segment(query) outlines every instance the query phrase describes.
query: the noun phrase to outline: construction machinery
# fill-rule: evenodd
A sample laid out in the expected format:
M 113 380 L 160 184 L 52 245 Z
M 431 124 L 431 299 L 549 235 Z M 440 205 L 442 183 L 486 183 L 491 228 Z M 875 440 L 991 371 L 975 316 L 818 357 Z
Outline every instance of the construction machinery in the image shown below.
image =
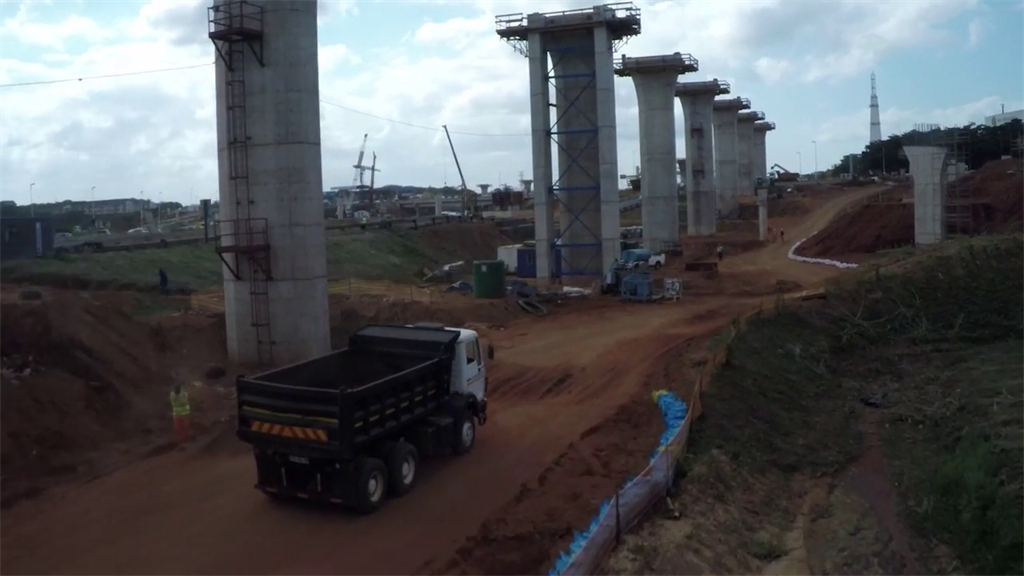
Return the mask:
M 460 178 L 461 186 L 462 207 L 461 214 L 467 216 L 476 212 L 476 195 L 468 188 L 449 132 L 446 125 L 442 126 L 446 135 L 455 163 Z
M 256 376 L 236 378 L 238 437 L 253 447 L 257 475 L 256 488 L 272 498 L 330 502 L 346 505 L 365 515 L 377 511 L 388 496 L 399 497 L 411 491 L 418 476 L 420 458 L 443 453 L 462 455 L 474 448 L 477 424 L 484 425 L 487 415 L 485 358 L 493 359 L 493 346 L 484 351 L 476 331 L 425 323 L 410 326 L 369 325 L 350 336 L 347 348 Z
M 795 182 L 799 180 L 800 174 L 790 171 L 778 164 L 775 164 L 770 167 L 771 172 L 770 173 L 774 180 L 781 182 Z
M 372 174 L 377 171 L 375 165 L 367 166 L 363 165 L 363 161 L 365 154 L 368 134 L 364 134 L 364 138 L 358 153 L 357 162 L 352 166 L 355 170 L 352 186 L 353 189 L 362 190 L 366 188 L 364 181 L 365 172 L 370 171 L 372 179 Z M 374 160 L 377 158 L 374 153 Z

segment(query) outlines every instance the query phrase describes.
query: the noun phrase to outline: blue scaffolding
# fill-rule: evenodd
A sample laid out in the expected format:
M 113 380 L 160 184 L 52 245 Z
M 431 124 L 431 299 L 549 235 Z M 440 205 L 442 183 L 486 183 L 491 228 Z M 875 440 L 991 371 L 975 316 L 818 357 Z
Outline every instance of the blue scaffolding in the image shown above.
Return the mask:
M 550 247 L 553 259 L 552 268 L 561 272 L 556 276 L 602 276 L 602 238 L 599 218 L 596 231 L 580 217 L 596 203 L 601 208 L 601 189 L 599 168 L 594 174 L 581 163 L 581 156 L 599 146 L 599 128 L 596 109 L 592 111 L 583 110 L 578 104 L 582 95 L 596 88 L 595 46 L 590 33 L 590 43 L 585 45 L 548 45 L 546 51 L 552 61 L 547 73 L 549 107 L 554 106 L 556 97 L 568 103 L 547 128 L 547 135 L 554 143 L 554 148 L 569 158 L 566 166 L 559 164 L 559 175 L 542 191 L 561 205 L 560 225 Z M 530 32 L 541 32 L 547 35 L 558 35 L 602 26 L 608 29 L 613 51 L 617 50 L 631 37 L 640 33 L 640 9 L 628 1 L 566 11 L 546 13 L 532 24 L 527 16 L 521 13 L 496 16 L 496 33 L 523 56 L 529 56 L 527 39 Z M 586 72 L 557 75 L 555 70 L 564 59 L 574 57 L 586 63 Z M 559 130 L 559 122 L 570 112 L 584 119 L 586 126 Z M 557 138 L 561 136 L 581 136 L 582 147 L 571 153 Z M 580 264 L 578 253 L 590 250 L 591 254 L 582 266 L 573 267 L 566 257 L 566 252 L 574 253 L 572 260 Z M 587 80 L 567 89 L 571 94 L 558 89 L 556 80 Z M 566 186 L 562 184 L 571 170 L 579 179 Z M 571 232 L 574 242 L 563 244 L 563 238 Z M 579 204 L 574 210 L 572 204 Z M 575 201 L 585 197 L 585 201 Z
M 552 241 L 552 253 L 561 259 L 561 274 L 565 276 L 603 276 L 600 259 L 602 243 L 601 229 L 592 230 L 581 217 L 596 202 L 600 208 L 600 174 L 591 172 L 580 160 L 583 155 L 598 145 L 599 126 L 596 118 L 591 118 L 591 113 L 578 105 L 581 97 L 589 91 L 596 89 L 596 74 L 593 38 L 588 45 L 566 45 L 548 48 L 551 59 L 551 65 L 547 72 L 547 80 L 550 86 L 548 107 L 555 107 L 555 100 L 564 99 L 567 103 L 563 110 L 557 115 L 548 127 L 547 134 L 557 150 L 566 155 L 569 159 L 565 166 L 559 164 L 559 175 L 553 179 L 549 195 L 560 205 L 559 230 Z M 554 72 L 565 59 L 574 59 L 587 65 L 587 72 L 558 75 Z M 558 130 L 559 123 L 569 114 L 576 114 L 588 125 L 584 128 Z M 575 153 L 569 151 L 559 140 L 560 135 L 571 136 L 586 136 L 584 143 Z M 590 252 L 590 256 L 581 267 L 574 267 L 566 257 L 566 249 L 573 254 Z M 566 186 L 561 183 L 573 169 L 586 181 L 574 186 Z M 577 89 L 570 88 L 569 92 L 558 89 L 557 80 L 584 80 Z M 574 211 L 571 206 L 570 198 L 584 197 L 585 201 Z M 578 241 L 569 243 L 561 241 L 567 235 L 575 235 Z M 586 233 L 578 235 L 573 233 L 581 229 Z M 596 270 L 591 267 L 596 259 L 597 263 Z

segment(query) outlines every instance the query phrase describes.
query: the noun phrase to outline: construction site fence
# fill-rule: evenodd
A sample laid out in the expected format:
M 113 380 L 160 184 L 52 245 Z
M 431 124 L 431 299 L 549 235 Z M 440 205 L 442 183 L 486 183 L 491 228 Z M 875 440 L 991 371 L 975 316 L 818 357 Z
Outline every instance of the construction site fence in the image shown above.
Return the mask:
M 686 451 L 689 435 L 694 422 L 703 412 L 701 398 L 715 372 L 727 361 L 730 346 L 737 335 L 742 333 L 750 318 L 758 320 L 783 309 L 786 300 L 804 301 L 824 297 L 824 291 L 819 289 L 801 292 L 777 300 L 774 309 L 760 308 L 734 318 L 721 335 L 710 343 L 711 355 L 695 382 L 689 403 L 684 402 L 670 392 L 658 391 L 653 394 L 665 421 L 666 428 L 646 468 L 603 503 L 589 526 L 581 532 L 574 533 L 574 538 L 568 549 L 560 555 L 549 572 L 549 576 L 562 576 L 596 574 L 626 533 L 638 523 L 657 503 L 666 501 L 669 489 L 675 477 L 676 465 Z
M 675 476 L 677 462 L 685 452 L 690 431 L 695 420 L 702 412 L 701 395 L 716 369 L 726 361 L 728 345 L 744 323 L 743 317 L 737 316 L 723 334 L 724 338 L 712 346 L 711 356 L 696 380 L 689 402 L 685 402 L 671 392 L 660 390 L 652 395 L 660 410 L 665 423 L 665 430 L 646 468 L 603 503 L 589 526 L 584 530 L 576 533 L 568 549 L 560 555 L 549 572 L 550 576 L 562 576 L 594 574 L 621 541 L 623 535 L 633 527 L 657 504 L 664 501 Z
M 362 299 L 372 298 L 388 302 L 397 301 L 417 302 L 431 304 L 439 300 L 439 296 L 427 289 L 414 286 L 398 284 L 386 281 L 372 281 L 352 279 L 328 282 L 328 295 L 343 295 L 351 298 Z M 190 310 L 199 313 L 222 313 L 224 309 L 224 301 L 222 292 L 218 291 L 195 293 L 190 296 Z

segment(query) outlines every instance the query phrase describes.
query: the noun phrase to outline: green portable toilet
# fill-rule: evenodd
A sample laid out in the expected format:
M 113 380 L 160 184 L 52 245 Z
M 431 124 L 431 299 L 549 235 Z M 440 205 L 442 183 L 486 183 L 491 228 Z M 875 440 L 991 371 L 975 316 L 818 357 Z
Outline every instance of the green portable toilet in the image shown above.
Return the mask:
M 499 260 L 491 261 L 478 261 L 473 263 L 473 293 L 475 298 L 502 298 L 505 294 L 505 265 L 503 261 Z

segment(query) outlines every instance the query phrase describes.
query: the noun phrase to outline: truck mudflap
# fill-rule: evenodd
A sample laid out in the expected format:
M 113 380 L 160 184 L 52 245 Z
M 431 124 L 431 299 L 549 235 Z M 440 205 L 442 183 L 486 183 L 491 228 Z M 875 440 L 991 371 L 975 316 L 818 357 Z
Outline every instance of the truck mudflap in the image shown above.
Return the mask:
M 345 504 L 351 501 L 353 489 L 348 467 L 320 459 L 256 449 L 254 453 L 257 465 L 257 481 L 253 487 L 274 498 L 292 498 L 340 504 Z
M 477 404 L 477 410 L 475 415 L 477 420 L 478 424 L 482 426 L 486 424 L 487 420 L 487 399 L 482 399 Z

